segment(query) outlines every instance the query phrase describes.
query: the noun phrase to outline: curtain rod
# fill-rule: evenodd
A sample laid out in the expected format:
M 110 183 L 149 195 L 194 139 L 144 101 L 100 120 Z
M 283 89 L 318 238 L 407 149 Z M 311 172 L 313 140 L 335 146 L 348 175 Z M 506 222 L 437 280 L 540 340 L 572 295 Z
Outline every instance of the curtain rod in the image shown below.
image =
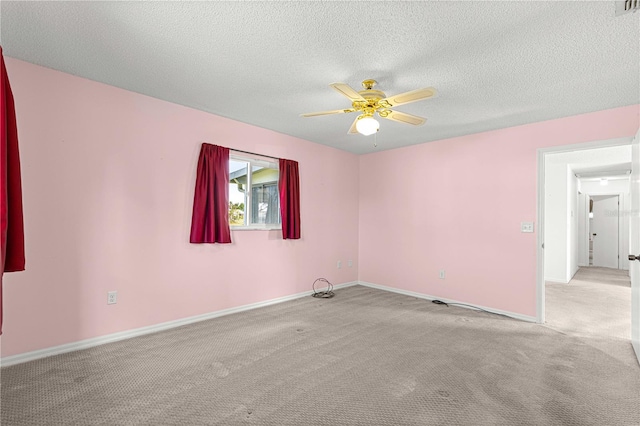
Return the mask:
M 274 159 L 279 160 L 280 158 L 267 155 L 260 154 L 252 152 L 236 149 L 230 148 L 229 147 L 230 151 L 233 151 L 247 154 L 270 158 Z

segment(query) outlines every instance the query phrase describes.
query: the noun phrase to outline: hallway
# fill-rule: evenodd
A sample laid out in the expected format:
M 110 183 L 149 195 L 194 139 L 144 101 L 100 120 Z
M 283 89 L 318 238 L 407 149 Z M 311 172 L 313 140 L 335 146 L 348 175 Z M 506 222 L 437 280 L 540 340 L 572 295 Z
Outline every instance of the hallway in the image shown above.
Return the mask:
M 630 342 L 631 330 L 631 287 L 628 271 L 598 267 L 581 267 L 568 284 L 551 282 L 546 282 L 546 326 L 562 333 L 585 338 L 585 342 L 608 352 L 617 352 L 617 357 L 628 360 L 637 365 Z
M 631 311 L 631 289 L 628 271 L 597 267 L 581 267 L 568 284 L 546 282 L 546 326 L 574 335 L 608 337 L 630 340 Z

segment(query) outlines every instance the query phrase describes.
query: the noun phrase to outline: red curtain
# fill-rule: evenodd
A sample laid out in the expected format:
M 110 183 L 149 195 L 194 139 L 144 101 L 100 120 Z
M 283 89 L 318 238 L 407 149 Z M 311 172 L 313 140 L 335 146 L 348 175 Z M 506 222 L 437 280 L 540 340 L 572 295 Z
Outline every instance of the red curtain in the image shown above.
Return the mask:
M 228 217 L 229 199 L 229 148 L 203 143 L 201 149 L 197 170 L 190 239 L 190 243 L 231 243 L 230 230 Z
M 300 239 L 300 209 L 299 172 L 298 163 L 291 160 L 279 159 L 279 192 L 283 239 Z
M 21 181 L 19 154 L 14 102 L 13 96 L 7 74 L 1 46 L 0 49 L 0 188 L 0 213 L 1 253 L 2 271 L 0 271 L 0 334 L 2 334 L 2 274 L 6 272 L 21 271 L 25 269 L 24 237 Z

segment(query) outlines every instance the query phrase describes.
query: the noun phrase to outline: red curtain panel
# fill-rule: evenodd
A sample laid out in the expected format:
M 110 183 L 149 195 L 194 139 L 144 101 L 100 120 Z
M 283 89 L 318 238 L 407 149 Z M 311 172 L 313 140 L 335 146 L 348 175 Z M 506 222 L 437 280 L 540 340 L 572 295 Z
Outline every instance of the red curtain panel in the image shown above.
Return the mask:
M 2 270 L 0 274 L 0 334 L 2 334 L 2 273 L 7 272 L 21 271 L 25 269 L 24 235 L 21 178 L 16 119 L 15 114 L 14 100 L 6 70 L 2 49 L 0 48 L 0 164 L 0 221 Z
M 279 159 L 279 191 L 283 239 L 300 239 L 300 201 L 299 178 L 299 172 L 298 163 L 291 160 Z
M 201 149 L 198 163 L 194 199 L 190 239 L 190 243 L 231 243 L 230 230 L 228 217 L 229 193 L 229 148 L 203 143 Z

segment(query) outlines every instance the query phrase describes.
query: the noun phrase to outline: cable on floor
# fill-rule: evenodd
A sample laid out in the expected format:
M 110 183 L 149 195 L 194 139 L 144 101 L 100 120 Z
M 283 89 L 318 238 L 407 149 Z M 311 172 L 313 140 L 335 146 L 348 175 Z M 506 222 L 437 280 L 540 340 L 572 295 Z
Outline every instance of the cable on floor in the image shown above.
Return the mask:
M 464 306 L 491 314 L 503 316 L 508 318 L 520 320 L 519 318 L 513 317 L 509 315 L 500 313 L 492 312 L 475 306 L 462 303 L 452 302 L 444 302 L 440 300 L 432 300 L 432 303 L 440 305 L 444 305 L 448 307 L 449 305 L 460 306 Z
M 319 278 L 314 281 L 314 282 L 312 286 L 313 292 L 312 296 L 318 298 L 330 298 L 334 297 L 333 286 L 327 279 L 323 278 Z M 327 289 L 324 291 L 317 291 L 316 288 L 316 283 L 319 283 L 317 282 L 324 283 L 327 285 Z

